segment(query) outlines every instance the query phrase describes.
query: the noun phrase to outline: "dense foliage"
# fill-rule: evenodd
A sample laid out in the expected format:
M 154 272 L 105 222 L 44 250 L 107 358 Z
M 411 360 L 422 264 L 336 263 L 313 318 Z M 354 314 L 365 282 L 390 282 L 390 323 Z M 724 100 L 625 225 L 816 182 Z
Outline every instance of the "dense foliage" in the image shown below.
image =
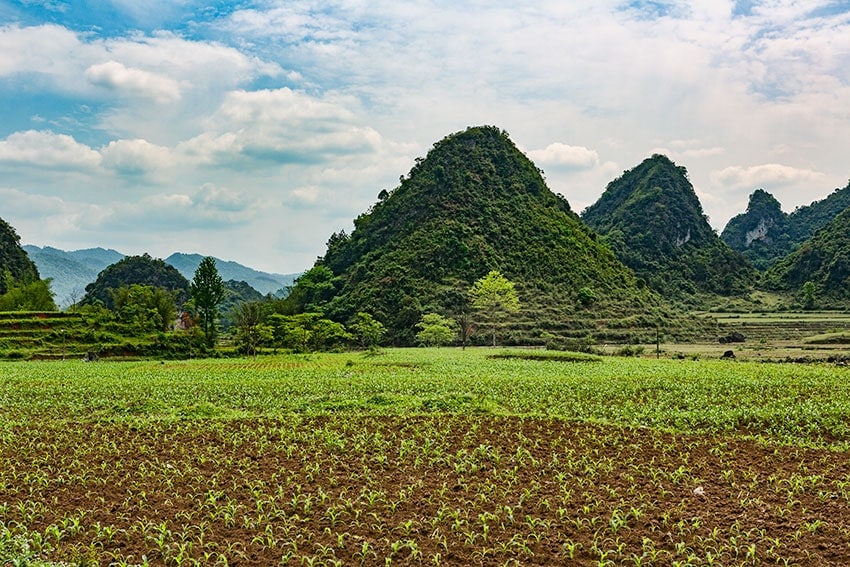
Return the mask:
M 20 238 L 14 228 L 2 219 L 0 219 L 0 276 L 9 273 L 12 281 L 24 284 L 32 283 L 39 280 L 39 274 L 36 267 L 20 244 Z M 9 280 L 5 277 L 0 277 L 0 294 L 7 293 Z
M 0 312 L 11 311 L 52 311 L 56 310 L 53 294 L 50 287 L 50 280 L 38 280 L 30 282 L 17 282 L 6 272 L 6 292 L 0 295 Z
M 389 341 L 395 344 L 415 344 L 416 326 L 424 313 L 438 313 L 460 319 L 468 310 L 466 293 L 474 281 L 496 268 L 514 283 L 524 309 L 510 322 L 515 341 L 527 341 L 561 325 L 586 307 L 576 298 L 579 290 L 587 287 L 595 297 L 596 316 L 650 311 L 660 301 L 648 290 L 640 288 L 632 272 L 623 266 L 580 220 L 564 199 L 549 190 L 536 166 L 514 146 L 506 133 L 494 127 L 475 127 L 447 137 L 436 144 L 425 159 L 418 159 L 408 176 L 392 192 L 382 191 L 375 206 L 354 220 L 354 232 L 334 234 L 328 242 L 327 252 L 314 268 L 298 279 L 288 301 L 293 312 L 320 309 L 335 321 L 347 322 L 357 311 L 368 311 L 387 327 Z
M 140 256 L 129 256 L 109 266 L 100 273 L 95 281 L 86 286 L 86 293 L 80 303 L 87 304 L 101 303 L 110 309 L 114 307 L 114 303 L 110 290 L 127 287 L 133 284 L 146 285 L 161 288 L 167 291 L 176 292 L 176 302 L 180 305 L 189 298 L 189 281 L 178 272 L 174 267 L 167 264 L 161 259 L 155 259 L 146 253 Z
M 824 228 L 800 246 L 797 250 L 781 260 L 763 275 L 763 285 L 769 289 L 802 293 L 801 303 L 813 306 L 819 303 L 818 298 L 827 303 L 836 300 L 850 300 L 850 209 L 846 209 Z
M 224 284 L 226 290 L 225 297 L 220 306 L 220 322 L 223 330 L 229 330 L 233 324 L 232 315 L 235 309 L 244 303 L 257 302 L 262 302 L 266 297 L 244 281 L 226 280 Z
M 725 295 L 740 294 L 750 289 L 756 273 L 744 258 L 721 241 L 710 226 L 684 167 L 677 166 L 665 156 L 655 154 L 610 183 L 598 201 L 583 212 L 582 219 L 602 235 L 620 260 L 630 267 L 654 289 L 669 297 L 692 300 L 699 292 Z
M 816 201 L 807 206 L 801 207 L 790 214 L 783 213 L 778 202 L 770 193 L 758 188 L 750 197 L 747 211 L 732 218 L 722 232 L 721 237 L 731 248 L 742 252 L 758 269 L 766 269 L 793 251 L 850 206 L 850 182 L 846 188 L 836 190 L 823 200 Z
M 118 321 L 124 325 L 127 333 L 134 336 L 160 332 L 165 332 L 170 330 L 177 316 L 175 301 L 176 292 L 169 292 L 161 288 L 145 285 L 134 284 L 111 290 L 115 316 Z

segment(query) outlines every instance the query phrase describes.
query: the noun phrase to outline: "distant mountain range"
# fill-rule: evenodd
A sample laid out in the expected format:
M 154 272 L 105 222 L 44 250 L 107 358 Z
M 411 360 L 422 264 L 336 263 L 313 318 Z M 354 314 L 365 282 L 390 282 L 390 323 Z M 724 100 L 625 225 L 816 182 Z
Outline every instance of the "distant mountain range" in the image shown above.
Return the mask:
M 66 251 L 51 247 L 41 247 L 25 244 L 23 248 L 36 266 L 42 278 L 51 278 L 56 301 L 60 308 L 65 307 L 81 299 L 85 292 L 85 286 L 94 281 L 103 269 L 123 259 L 125 255 L 113 249 L 96 248 L 72 251 Z M 291 285 L 299 274 L 278 274 L 259 271 L 235 262 L 216 259 L 216 265 L 223 280 L 243 281 L 262 294 L 274 294 Z M 164 260 L 171 265 L 190 281 L 204 256 L 197 254 L 174 253 Z

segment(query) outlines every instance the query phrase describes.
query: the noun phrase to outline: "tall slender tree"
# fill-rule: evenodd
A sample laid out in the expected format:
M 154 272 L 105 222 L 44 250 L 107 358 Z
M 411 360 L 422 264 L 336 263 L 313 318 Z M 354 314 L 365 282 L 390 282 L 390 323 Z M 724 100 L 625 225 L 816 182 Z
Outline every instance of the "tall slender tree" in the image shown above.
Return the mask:
M 202 260 L 194 274 L 190 290 L 206 341 L 208 347 L 213 349 L 217 335 L 217 327 L 219 307 L 225 299 L 226 289 L 223 281 L 216 267 L 215 258 L 207 257 Z

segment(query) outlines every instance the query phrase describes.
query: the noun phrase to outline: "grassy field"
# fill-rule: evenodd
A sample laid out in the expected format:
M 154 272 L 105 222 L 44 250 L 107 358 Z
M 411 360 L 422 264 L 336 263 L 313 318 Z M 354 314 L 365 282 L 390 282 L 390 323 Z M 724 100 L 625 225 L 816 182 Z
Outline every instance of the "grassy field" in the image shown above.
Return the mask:
M 407 349 L 368 355 L 351 353 L 169 362 L 0 362 L 0 564 L 192 565 L 530 565 L 733 565 L 754 564 L 841 565 L 850 562 L 850 463 L 843 457 L 850 444 L 850 369 L 834 364 L 778 364 L 740 361 L 558 356 L 523 358 L 542 351 Z

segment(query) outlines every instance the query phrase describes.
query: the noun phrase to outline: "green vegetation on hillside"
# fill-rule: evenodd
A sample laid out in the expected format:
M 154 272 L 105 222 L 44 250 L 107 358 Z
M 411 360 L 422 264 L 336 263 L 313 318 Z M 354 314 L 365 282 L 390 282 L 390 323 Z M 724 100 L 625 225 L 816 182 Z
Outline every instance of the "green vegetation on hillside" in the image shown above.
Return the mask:
M 38 310 L 51 311 L 56 310 L 53 293 L 50 288 L 50 280 L 41 280 L 36 266 L 20 244 L 20 239 L 14 228 L 0 218 L 0 311 L 15 311 Z
M 825 227 L 804 243 L 794 252 L 781 260 L 763 275 L 763 284 L 766 288 L 781 291 L 791 291 L 799 294 L 804 291 L 812 297 L 801 299 L 804 303 L 808 298 L 811 307 L 828 305 L 836 301 L 845 301 L 850 298 L 850 209 L 846 209 Z
M 677 166 L 665 156 L 654 155 L 609 184 L 600 199 L 583 212 L 582 219 L 603 236 L 618 258 L 631 268 L 655 290 L 666 296 L 690 303 L 697 301 L 697 294 L 704 293 L 727 295 L 741 294 L 751 290 L 756 273 L 748 262 L 719 239 L 709 224 L 684 167 Z
M 161 259 L 155 259 L 146 253 L 140 256 L 128 256 L 104 269 L 93 283 L 86 286 L 86 294 L 79 303 L 86 305 L 91 305 L 99 303 L 109 308 L 115 307 L 111 291 L 134 284 L 154 286 L 169 291 L 176 292 L 176 301 L 180 306 L 188 299 L 190 285 L 188 280 L 184 277 L 173 267 L 167 264 Z
M 756 268 L 763 270 L 770 266 L 778 258 L 790 252 L 792 245 L 792 238 L 789 232 L 789 216 L 781 210 L 781 204 L 769 193 L 760 188 L 750 195 L 747 211 L 734 217 L 729 221 L 721 234 L 721 239 L 734 249 L 740 252 L 751 261 Z
M 296 283 L 289 300 L 294 311 L 319 308 L 334 320 L 347 322 L 357 311 L 369 311 L 386 326 L 391 344 L 415 344 L 416 326 L 424 313 L 437 313 L 458 319 L 470 311 L 466 295 L 472 283 L 492 270 L 500 270 L 515 286 L 523 309 L 506 322 L 508 342 L 538 342 L 544 332 L 556 335 L 569 334 L 572 329 L 593 329 L 600 319 L 642 317 L 630 320 L 637 325 L 657 325 L 659 298 L 643 287 L 579 219 L 565 200 L 548 189 L 537 167 L 515 147 L 506 133 L 494 127 L 476 127 L 448 136 L 436 144 L 392 192 L 382 191 L 377 204 L 356 219 L 353 234 L 337 233 L 330 238 L 325 255 Z M 585 301 L 588 295 L 596 298 L 590 309 Z
M 13 282 L 28 284 L 39 280 L 39 274 L 37 268 L 20 245 L 20 238 L 14 228 L 0 218 L 0 277 L 0 294 L 7 293 L 9 281 L 4 274 L 8 274 Z
M 798 248 L 818 231 L 826 226 L 839 214 L 850 206 L 850 182 L 847 187 L 835 189 L 833 193 L 823 199 L 797 209 L 790 214 L 786 214 L 781 210 L 779 202 L 769 193 L 759 188 L 751 195 L 747 211 L 732 218 L 722 232 L 721 237 L 730 247 L 741 252 L 758 268 L 763 270 L 768 268 Z

